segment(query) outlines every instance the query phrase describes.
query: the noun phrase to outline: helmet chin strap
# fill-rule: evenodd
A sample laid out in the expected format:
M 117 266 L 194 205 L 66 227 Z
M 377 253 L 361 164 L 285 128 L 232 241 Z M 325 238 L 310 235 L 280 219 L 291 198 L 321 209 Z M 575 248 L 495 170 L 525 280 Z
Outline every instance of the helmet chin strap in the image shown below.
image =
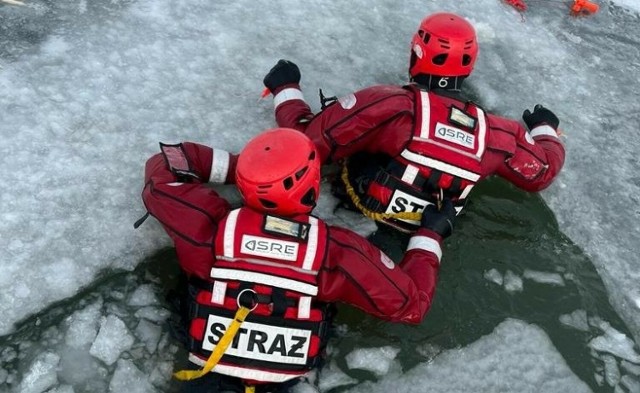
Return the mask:
M 460 91 L 463 82 L 467 76 L 444 77 L 440 76 L 424 74 L 418 74 L 411 80 L 425 89 L 429 90 L 440 89 L 444 90 L 453 91 Z

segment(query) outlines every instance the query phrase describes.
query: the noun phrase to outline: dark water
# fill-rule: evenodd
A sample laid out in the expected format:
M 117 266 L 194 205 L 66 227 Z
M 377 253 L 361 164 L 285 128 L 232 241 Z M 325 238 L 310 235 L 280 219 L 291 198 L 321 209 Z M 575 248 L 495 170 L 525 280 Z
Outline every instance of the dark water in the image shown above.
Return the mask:
M 467 345 L 490 333 L 507 318 L 517 318 L 537 325 L 545 331 L 574 373 L 596 392 L 612 392 L 612 387 L 598 385 L 593 376 L 603 368 L 602 362 L 592 356 L 587 344 L 593 338 L 603 333 L 598 330 L 582 331 L 562 325 L 558 316 L 580 309 L 586 311 L 588 317 L 598 317 L 629 336 L 628 330 L 608 302 L 604 287 L 589 258 L 559 232 L 553 215 L 538 195 L 524 193 L 497 178 L 477 187 L 465 215 L 458 219 L 454 235 L 446 241 L 437 291 L 432 309 L 423 323 L 416 327 L 379 321 L 347 306 L 341 306 L 336 322 L 348 328 L 333 339 L 332 345 L 338 349 L 337 364 L 345 372 L 358 380 L 374 380 L 374 375 L 364 371 L 348 370 L 344 356 L 356 348 L 391 345 L 402 349 L 398 356 L 404 370 L 429 359 L 415 349 L 430 344 L 443 350 Z M 64 342 L 64 319 L 99 298 L 104 300 L 103 313 L 117 313 L 132 332 L 137 324 L 136 309 L 126 303 L 127 294 L 142 284 L 151 284 L 156 290 L 162 308 L 172 309 L 163 297 L 165 289 L 174 285 L 178 272 L 174 249 L 163 249 L 132 272 L 107 272 L 90 287 L 76 295 L 22 322 L 15 333 L 0 338 L 0 352 L 10 350 L 18 354 L 12 358 L 4 356 L 0 367 L 16 374 L 17 380 L 38 353 L 55 350 Z M 485 272 L 494 268 L 503 275 L 509 270 L 521 277 L 525 269 L 559 273 L 565 277 L 565 286 L 544 284 L 524 279 L 523 291 L 511 292 L 484 277 Z M 134 348 L 123 356 L 130 359 L 144 372 L 149 372 L 157 362 L 183 363 L 184 351 L 159 351 L 153 355 L 140 349 L 141 345 L 134 344 Z M 114 366 L 100 366 L 96 378 L 74 385 L 75 392 L 106 391 Z M 371 239 L 384 247 L 391 256 L 397 259 L 403 248 L 402 239 L 392 234 L 379 232 Z M 175 383 L 166 383 L 164 391 L 176 391 Z M 0 384 L 0 388 L 14 388 L 16 380 L 11 383 Z M 175 346 L 180 344 L 167 335 L 169 342 Z M 60 382 L 72 383 L 74 378 L 68 377 Z M 347 386 L 332 391 L 346 391 Z M 167 324 L 161 324 L 166 333 Z
M 593 377 L 597 370 L 602 370 L 602 362 L 592 357 L 587 342 L 603 333 L 597 329 L 585 332 L 562 325 L 559 320 L 560 315 L 571 313 L 578 309 L 585 310 L 588 317 L 598 317 L 610 323 L 614 328 L 630 336 L 627 328 L 608 302 L 606 291 L 589 258 L 559 232 L 553 215 L 538 195 L 525 193 L 496 178 L 477 187 L 464 216 L 458 219 L 454 234 L 445 244 L 436 296 L 431 311 L 418 328 L 382 322 L 342 306 L 337 322 L 349 324 L 349 332 L 335 343 L 342 354 L 349 353 L 354 347 L 391 345 L 402 348 L 398 358 L 405 370 L 428 359 L 416 352 L 415 348 L 428 343 L 444 349 L 464 346 L 493 331 L 495 327 L 507 318 L 517 318 L 537 325 L 544 330 L 574 373 L 596 392 L 614 391 L 610 386 L 599 386 Z M 523 291 L 511 292 L 484 277 L 484 272 L 494 268 L 502 274 L 509 270 L 521 277 L 525 270 L 559 273 L 566 277 L 564 286 L 545 284 L 523 279 Z M 398 240 L 383 245 L 388 236 L 374 236 L 373 240 L 397 259 L 401 251 Z M 364 374 L 352 374 L 341 359 L 340 367 L 353 377 L 368 378 L 373 376 Z

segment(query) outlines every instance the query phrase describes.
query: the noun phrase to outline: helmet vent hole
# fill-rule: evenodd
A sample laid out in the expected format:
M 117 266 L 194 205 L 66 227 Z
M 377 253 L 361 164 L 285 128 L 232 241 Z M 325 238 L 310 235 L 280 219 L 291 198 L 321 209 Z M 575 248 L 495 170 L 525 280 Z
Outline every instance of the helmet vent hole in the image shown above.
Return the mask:
M 429 40 L 430 42 L 431 35 L 426 33 L 422 30 L 421 29 L 418 33 L 419 36 L 422 40 L 424 44 L 428 44 Z
M 257 187 L 261 189 L 267 189 L 272 187 L 272 185 L 271 184 L 268 184 L 264 185 L 258 185 Z
M 450 49 L 451 47 L 449 41 L 444 39 L 438 39 L 438 43 L 439 42 L 441 47 L 445 49 Z
M 313 161 L 315 159 L 316 155 L 315 151 L 312 151 L 309 156 L 308 160 L 311 161 Z
M 300 180 L 302 177 L 306 172 L 308 168 L 309 167 L 304 167 L 304 168 L 295 173 L 295 176 L 296 180 Z
M 471 62 L 472 59 L 470 55 L 463 55 L 462 64 L 464 66 L 468 66 Z
M 441 65 L 445 64 L 446 61 L 448 56 L 447 54 L 440 54 L 432 58 L 432 62 L 436 65 Z
M 265 199 L 259 198 L 260 203 L 262 204 L 264 208 L 269 209 L 273 209 L 277 208 L 277 204 L 271 201 Z
M 306 194 L 302 197 L 301 202 L 303 205 L 311 207 L 315 207 L 316 198 L 315 191 L 312 187 Z
M 288 190 L 292 188 L 294 183 L 292 178 L 291 177 L 287 177 L 283 182 L 283 187 L 284 185 L 285 190 Z

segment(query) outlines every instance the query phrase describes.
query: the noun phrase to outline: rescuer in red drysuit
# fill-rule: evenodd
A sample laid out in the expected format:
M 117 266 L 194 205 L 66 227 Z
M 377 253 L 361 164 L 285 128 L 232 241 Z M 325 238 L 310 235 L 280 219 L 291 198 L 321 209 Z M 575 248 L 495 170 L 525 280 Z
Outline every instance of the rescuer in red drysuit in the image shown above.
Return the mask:
M 264 84 L 274 96 L 275 115 L 278 126 L 295 128 L 310 137 L 318 149 L 323 164 L 347 159 L 348 178 L 360 203 L 358 209 L 367 215 L 404 232 L 411 232 L 419 227 L 419 220 L 393 218 L 396 213 L 417 212 L 445 197 L 451 198 L 458 212 L 462 209 L 469 193 L 478 182 L 492 175 L 498 175 L 525 191 L 536 192 L 548 187 L 560 172 L 564 162 L 565 150 L 558 136 L 559 120 L 551 111 L 537 104 L 533 111 L 525 110 L 522 117 L 528 128 L 528 132 L 518 121 L 491 114 L 462 96 L 460 89 L 463 82 L 472 72 L 479 51 L 474 27 L 462 17 L 449 13 L 437 13 L 424 18 L 412 39 L 409 71 L 411 82 L 408 86 L 381 85 L 370 87 L 331 101 L 316 115 L 312 113 L 300 90 L 300 71 L 294 63 L 281 59 L 264 78 Z M 344 184 L 333 189 L 335 195 L 357 206 L 352 195 L 346 195 Z M 384 213 L 387 217 L 373 217 L 373 213 Z
M 239 155 L 189 142 L 173 145 L 160 144 L 162 152 L 151 157 L 146 163 L 143 201 L 149 213 L 158 219 L 174 242 L 179 262 L 189 281 L 187 306 L 189 360 L 193 367 L 203 366 L 241 305 L 252 309 L 233 341 L 211 373 L 183 384 L 186 392 L 244 392 L 244 385 L 255 385 L 258 392 L 283 391 L 320 364 L 332 317 L 331 304 L 338 301 L 350 304 L 376 317 L 395 322 L 419 324 L 430 307 L 434 294 L 441 255 L 441 242 L 452 232 L 455 210 L 452 203 L 446 199 L 440 210 L 431 205 L 424 213 L 424 225 L 415 232 L 399 265 L 395 265 L 386 255 L 361 236 L 347 229 L 328 225 L 310 214 L 319 195 L 320 173 L 320 156 L 310 139 L 296 130 L 280 128 L 262 133 L 250 141 Z M 209 184 L 236 184 L 245 205 L 235 210 Z

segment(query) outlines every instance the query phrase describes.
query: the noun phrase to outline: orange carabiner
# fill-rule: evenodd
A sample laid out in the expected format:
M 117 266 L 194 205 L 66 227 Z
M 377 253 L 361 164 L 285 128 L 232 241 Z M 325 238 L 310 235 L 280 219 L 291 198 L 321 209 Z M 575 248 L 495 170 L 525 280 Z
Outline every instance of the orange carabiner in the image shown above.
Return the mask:
M 571 8 L 571 15 L 575 16 L 596 14 L 595 13 L 599 10 L 599 6 L 595 3 L 588 0 L 574 0 L 573 4 Z

